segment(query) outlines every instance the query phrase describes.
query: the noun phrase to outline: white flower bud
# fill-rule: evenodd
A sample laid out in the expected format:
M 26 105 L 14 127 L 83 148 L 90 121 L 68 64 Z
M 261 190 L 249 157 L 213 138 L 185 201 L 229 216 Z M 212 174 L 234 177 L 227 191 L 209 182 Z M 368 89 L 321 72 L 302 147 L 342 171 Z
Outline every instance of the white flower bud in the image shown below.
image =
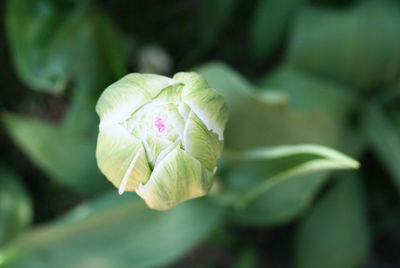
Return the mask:
M 159 75 L 134 73 L 126 76 L 108 87 L 100 97 L 96 107 L 96 111 L 100 117 L 100 124 L 96 155 L 99 168 L 114 185 L 119 188 L 120 195 L 126 191 L 136 191 L 146 202 L 151 208 L 160 210 L 168 209 L 185 200 L 202 196 L 207 193 L 212 185 L 213 172 L 216 168 L 217 161 L 221 155 L 223 147 L 223 133 L 228 114 L 226 105 L 221 95 L 211 88 L 201 76 L 195 73 L 178 73 L 172 79 Z

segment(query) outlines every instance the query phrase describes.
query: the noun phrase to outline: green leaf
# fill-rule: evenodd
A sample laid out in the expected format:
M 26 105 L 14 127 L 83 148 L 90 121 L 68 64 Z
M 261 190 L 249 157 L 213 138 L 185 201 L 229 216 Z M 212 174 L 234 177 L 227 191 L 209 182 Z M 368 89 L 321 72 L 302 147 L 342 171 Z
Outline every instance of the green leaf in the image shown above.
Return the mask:
M 59 183 L 85 193 L 95 193 L 105 189 L 108 185 L 107 181 L 103 177 L 97 167 L 95 157 L 95 144 L 96 140 L 93 130 L 98 131 L 95 127 L 88 133 L 77 124 L 69 123 L 68 127 L 60 126 L 42 120 L 11 114 L 4 114 L 3 121 L 6 130 L 11 137 L 24 153 L 26 153 L 30 160 Z M 85 110 L 79 109 L 81 111 L 75 115 L 81 117 L 84 113 L 86 118 L 92 115 Z
M 338 130 L 338 141 L 335 145 L 337 148 L 351 155 L 357 155 L 361 152 L 365 145 L 365 139 L 361 133 L 362 131 L 360 126 L 349 119 L 355 112 L 359 112 L 360 101 L 353 89 L 336 82 L 300 70 L 284 63 L 271 73 L 266 74 L 261 80 L 259 84 L 263 89 L 262 91 L 264 95 L 277 90 L 282 93 L 287 95 L 288 100 L 293 110 L 301 111 L 314 112 L 325 115 L 335 122 L 335 125 Z
M 301 13 L 296 22 L 287 56 L 288 62 L 302 69 L 337 80 L 360 89 L 366 89 L 373 88 L 382 83 L 393 83 L 400 72 L 400 34 L 400 6 L 395 1 L 360 1 L 355 6 L 345 10 L 339 10 L 324 8 L 315 8 L 311 7 Z
M 234 152 L 230 152 L 231 157 L 237 158 L 243 161 L 268 160 L 278 159 L 280 158 L 292 156 L 299 154 L 307 154 L 314 155 L 321 158 L 324 158 L 339 166 L 351 168 L 359 168 L 359 163 L 353 159 L 337 151 L 327 147 L 309 144 L 303 144 L 301 145 L 288 145 L 269 147 L 259 148 L 251 150 Z
M 267 92 L 271 90 L 278 90 L 288 96 L 291 106 L 297 110 L 311 110 L 329 114 L 330 116 L 338 119 L 338 122 L 343 122 L 357 103 L 357 97 L 354 93 L 354 89 L 339 83 L 300 70 L 288 65 L 281 65 L 273 71 L 268 73 L 262 77 L 259 83 L 260 87 L 263 88 L 263 92 Z
M 223 215 L 221 210 L 203 200 L 195 200 L 184 203 L 166 212 L 158 212 L 150 209 L 134 194 L 118 196 L 113 192 L 86 204 L 82 205 L 57 222 L 40 227 L 26 234 L 0 253 L 0 260 L 3 260 L 5 267 L 28 267 L 32 268 L 51 267 L 69 268 L 86 267 L 106 268 L 111 267 L 146 267 L 163 266 L 181 257 L 205 238 L 220 221 Z
M 27 84 L 34 88 L 56 93 L 62 92 L 66 85 L 66 76 L 64 72 L 65 64 L 65 58 L 61 55 L 50 57 L 46 51 L 52 50 L 51 40 L 56 29 L 62 27 L 68 20 L 68 13 L 73 13 L 69 8 L 66 15 L 62 13 L 62 5 L 51 4 L 51 1 L 27 1 L 9 0 L 6 12 L 6 22 L 8 38 L 15 66 L 22 80 Z M 63 16 L 56 17 L 62 14 Z
M 245 167 L 233 173 L 233 191 L 236 193 L 235 204 L 239 211 L 237 212 L 236 219 L 241 222 L 259 225 L 264 224 L 272 224 L 289 219 L 299 213 L 306 205 L 318 188 L 326 178 L 329 170 L 358 168 L 358 162 L 343 154 L 331 149 L 325 147 L 314 145 L 296 145 L 294 146 L 281 146 L 266 148 L 261 148 L 234 154 L 228 152 L 228 158 L 244 161 L 244 164 L 236 163 L 233 165 Z M 235 185 L 242 176 L 247 176 L 247 181 L 253 181 L 253 185 L 240 185 Z M 296 203 L 296 199 L 305 201 Z M 251 161 L 246 165 L 245 161 Z M 259 161 L 254 163 L 252 161 Z
M 269 178 L 262 184 L 244 194 L 241 201 L 240 206 L 246 206 L 250 202 L 257 198 L 259 195 L 263 194 L 272 188 L 286 180 L 295 179 L 299 176 L 305 174 L 328 170 L 343 169 L 348 169 L 358 167 L 358 164 L 354 165 L 347 163 L 346 164 L 332 160 L 319 159 L 306 162 L 292 168 L 281 173 L 275 175 Z
M 253 245 L 249 246 L 247 246 L 239 252 L 239 253 L 235 259 L 233 267 L 236 268 L 248 268 L 259 267 L 260 265 L 260 253 L 258 248 Z
M 205 0 L 200 2 L 199 1 L 200 9 L 200 15 L 202 19 L 203 25 L 203 41 L 204 45 L 209 43 L 215 41 L 219 32 L 224 29 L 234 13 L 236 7 L 240 1 L 236 0 L 224 0 L 216 2 L 211 0 Z
M 399 194 L 400 192 L 400 134 L 399 129 L 396 129 L 384 112 L 382 108 L 376 104 L 371 104 L 367 107 L 364 119 L 365 132 L 368 138 L 368 140 L 382 165 L 386 168 Z
M 256 58 L 260 60 L 264 59 L 271 55 L 276 49 L 280 42 L 283 38 L 288 26 L 289 22 L 296 12 L 307 0 L 288 0 L 284 1 L 276 0 L 260 0 L 254 10 L 255 10 L 250 27 L 250 39 L 252 47 L 252 50 Z
M 319 81 L 302 82 L 299 87 L 294 87 L 299 80 L 308 80 L 296 72 L 289 90 L 285 93 L 292 98 L 286 101 L 281 97 L 277 98 L 265 97 L 264 92 L 256 91 L 252 85 L 228 67 L 222 64 L 215 63 L 206 65 L 198 69 L 210 84 L 214 88 L 223 95 L 229 107 L 230 117 L 225 132 L 225 144 L 226 148 L 224 158 L 229 157 L 229 150 L 242 150 L 273 145 L 309 143 L 328 145 L 338 147 L 340 143 L 340 134 L 337 117 L 332 115 L 337 109 L 336 104 L 346 104 L 351 101 L 346 94 L 339 90 L 333 104 L 328 108 L 316 109 L 306 104 L 301 104 L 296 100 L 291 101 L 296 95 L 288 93 L 306 88 L 312 83 L 314 89 L 325 84 Z M 256 189 L 265 182 L 267 189 L 260 195 L 256 194 L 244 210 L 234 214 L 234 218 L 238 223 L 246 225 L 274 225 L 294 218 L 307 208 L 315 194 L 327 179 L 329 173 L 325 170 L 340 167 L 345 167 L 342 162 L 323 157 L 319 158 L 306 153 L 302 154 L 284 157 L 277 160 L 259 160 L 248 161 L 242 165 L 236 161 L 234 165 L 228 166 L 228 174 L 226 182 L 228 190 L 227 202 L 231 204 L 239 201 L 251 189 Z M 276 83 L 277 89 L 284 93 L 288 86 L 282 83 L 283 78 L 276 79 L 272 78 L 267 83 Z M 259 154 L 255 148 L 249 155 Z M 341 88 L 334 84 L 327 88 Z M 348 114 L 343 113 L 343 117 Z M 313 92 L 308 95 L 316 94 Z
M 208 0 L 199 1 L 198 14 L 199 21 L 198 22 L 198 31 L 195 33 L 198 39 L 194 41 L 194 47 L 185 59 L 184 58 L 185 65 L 189 65 L 194 62 L 200 60 L 220 38 L 224 30 L 229 26 L 229 22 L 234 18 L 235 11 L 240 1 L 238 0 L 222 0 L 218 1 Z
M 298 175 L 293 177 L 289 180 L 285 180 L 271 188 L 266 192 L 259 196 L 242 211 L 235 211 L 233 215 L 233 220 L 237 223 L 244 226 L 255 226 L 260 227 L 280 225 L 292 220 L 301 215 L 310 205 L 319 189 L 324 185 L 328 178 L 329 172 L 320 172 L 318 173 Z M 251 173 L 243 172 L 235 175 L 237 180 L 247 180 L 253 176 Z
M 282 98 L 263 98 L 261 94 L 255 90 L 252 85 L 233 70 L 224 64 L 218 63 L 210 63 L 197 69 L 197 72 L 204 76 L 211 86 L 222 94 L 228 106 L 229 114 L 229 119 L 225 131 L 225 145 L 227 148 L 242 149 L 282 144 L 289 144 L 312 143 L 332 146 L 337 144 L 338 134 L 338 130 L 334 123 L 333 119 L 326 114 L 312 111 L 295 111 L 288 107 L 287 103 L 282 103 Z M 322 129 L 326 130 L 323 132 L 319 131 Z
M 126 39 L 113 22 L 108 16 L 102 15 L 98 15 L 98 27 L 97 34 L 99 35 L 98 40 L 100 40 L 99 45 L 101 46 L 101 50 L 104 54 L 104 59 L 113 74 L 114 78 L 119 78 L 127 73 L 127 69 L 125 66 L 126 58 L 130 58 L 129 57 L 135 47 L 134 40 L 130 40 Z
M 26 192 L 20 183 L 18 177 L 6 167 L 0 166 L 0 247 L 2 247 L 23 231 L 30 223 L 32 219 L 32 204 Z
M 88 1 L 13 0 L 9 0 L 6 12 L 6 27 L 8 40 L 16 70 L 23 82 L 33 89 L 58 94 L 63 92 L 71 80 L 85 85 L 94 83 L 103 86 L 99 81 L 103 82 L 112 78 L 111 73 L 119 75 L 125 72 L 123 64 L 123 41 L 120 34 L 106 17 L 90 5 Z
M 359 267 L 367 256 L 370 242 L 366 216 L 365 212 L 363 192 L 361 181 L 353 175 L 345 174 L 334 186 L 322 199 L 300 225 L 297 231 L 297 235 L 295 243 L 295 266 L 301 268 L 325 267 L 330 268 L 345 267 Z

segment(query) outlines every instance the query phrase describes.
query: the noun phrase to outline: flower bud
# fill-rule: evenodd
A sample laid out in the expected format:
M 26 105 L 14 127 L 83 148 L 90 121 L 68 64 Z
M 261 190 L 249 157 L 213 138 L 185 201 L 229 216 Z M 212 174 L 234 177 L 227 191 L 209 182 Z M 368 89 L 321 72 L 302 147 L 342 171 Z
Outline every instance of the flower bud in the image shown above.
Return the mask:
M 96 111 L 100 118 L 100 123 L 96 155 L 98 166 L 103 173 L 119 190 L 120 195 L 126 191 L 134 191 L 143 198 L 149 207 L 160 210 L 168 209 L 185 200 L 205 195 L 211 187 L 216 166 L 223 149 L 223 133 L 228 114 L 226 105 L 222 96 L 209 86 L 207 82 L 197 73 L 178 73 L 172 78 L 151 74 L 130 74 L 109 86 L 101 95 L 96 106 Z

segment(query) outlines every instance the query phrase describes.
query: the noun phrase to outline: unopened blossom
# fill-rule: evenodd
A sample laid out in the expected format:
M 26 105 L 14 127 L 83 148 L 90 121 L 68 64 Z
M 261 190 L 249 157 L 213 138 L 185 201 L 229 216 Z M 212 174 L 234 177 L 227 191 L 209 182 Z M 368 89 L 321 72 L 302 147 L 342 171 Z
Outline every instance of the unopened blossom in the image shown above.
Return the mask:
M 168 209 L 185 200 L 203 196 L 210 190 L 217 165 L 217 161 L 221 155 L 223 147 L 223 133 L 228 114 L 226 105 L 222 96 L 209 86 L 207 82 L 198 74 L 181 72 L 170 78 L 158 75 L 133 73 L 126 76 L 109 86 L 101 95 L 96 106 L 96 110 L 100 118 L 99 132 L 96 155 L 99 168 L 111 183 L 119 189 L 119 193 L 134 191 L 145 200 L 149 207 L 160 210 Z

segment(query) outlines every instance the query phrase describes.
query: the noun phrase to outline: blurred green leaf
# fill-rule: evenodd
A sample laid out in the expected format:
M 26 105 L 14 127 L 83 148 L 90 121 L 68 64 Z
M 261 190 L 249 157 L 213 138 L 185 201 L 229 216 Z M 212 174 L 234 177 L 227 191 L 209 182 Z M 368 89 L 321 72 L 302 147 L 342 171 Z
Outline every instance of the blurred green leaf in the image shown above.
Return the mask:
M 104 53 L 104 60 L 106 65 L 108 65 L 111 72 L 114 78 L 119 78 L 123 76 L 127 73 L 127 69 L 124 62 L 129 62 L 130 56 L 132 52 L 135 47 L 135 43 L 132 38 L 126 39 L 113 22 L 113 21 L 106 16 L 101 14 L 99 14 L 97 18 L 98 22 L 98 26 L 96 34 L 100 35 L 95 42 L 100 46 L 100 50 Z M 95 68 L 100 68 L 97 66 L 92 66 Z
M 295 111 L 279 98 L 266 98 L 247 81 L 226 65 L 219 63 L 209 63 L 195 70 L 203 75 L 213 88 L 220 92 L 224 97 L 229 107 L 230 117 L 225 132 L 225 145 L 227 148 L 240 149 L 245 149 L 264 146 L 283 144 L 289 144 L 312 143 L 333 146 L 337 144 L 338 134 L 338 130 L 333 121 L 329 116 L 323 113 L 312 111 Z M 324 128 L 323 132 L 319 131 Z
M 161 212 L 151 210 L 134 194 L 126 194 L 119 197 L 114 190 L 113 192 L 79 207 L 62 219 L 55 223 L 43 226 L 26 234 L 0 254 L 0 259 L 4 258 L 4 267 L 28 267 L 32 268 L 53 267 L 67 268 L 88 267 L 104 268 L 115 267 L 150 267 L 164 265 L 179 258 L 190 250 L 203 239 L 221 221 L 223 212 L 203 199 L 194 200 L 183 203 L 169 211 Z
M 224 0 L 218 1 L 208 0 L 204 0 L 199 2 L 201 15 L 203 24 L 203 43 L 209 43 L 214 41 L 219 36 L 217 36 L 223 29 L 227 24 L 232 17 L 236 7 L 240 1 L 238 0 Z
M 400 132 L 391 123 L 381 107 L 376 104 L 370 104 L 367 108 L 364 117 L 365 132 L 371 145 L 378 157 L 378 159 L 387 170 L 391 176 L 390 176 L 399 194 L 400 192 Z
M 108 19 L 89 4 L 90 1 L 85 1 L 15 0 L 9 0 L 6 12 L 6 21 L 8 40 L 16 69 L 22 80 L 31 88 L 57 94 L 63 92 L 70 80 L 86 85 L 99 85 L 98 81 L 108 81 L 113 73 L 119 76 L 126 72 L 122 63 L 122 38 Z
M 343 11 L 325 8 L 309 8 L 300 14 L 296 22 L 287 57 L 288 62 L 306 70 L 332 78 L 360 89 L 371 89 L 382 83 L 391 84 L 400 73 L 400 17 L 400 6 L 395 2 L 388 0 L 378 1 L 361 1 L 353 7 Z
M 223 32 L 232 18 L 233 18 L 234 12 L 240 1 L 238 0 L 222 0 L 218 1 L 208 0 L 203 0 L 198 2 L 199 6 L 198 10 L 199 24 L 199 30 L 197 34 L 198 38 L 190 52 L 184 60 L 183 65 L 189 65 L 194 62 L 200 60 L 216 42 L 220 39 Z
M 16 175 L 7 168 L 0 165 L 0 248 L 10 241 L 28 226 L 32 219 L 32 205 L 27 194 Z
M 256 91 L 252 85 L 228 67 L 220 63 L 211 63 L 197 69 L 207 80 L 211 86 L 221 93 L 227 102 L 230 114 L 224 137 L 226 150 L 241 150 L 273 145 L 310 143 L 334 146 L 339 145 L 339 126 L 335 125 L 336 119 L 327 113 L 320 110 L 302 109 L 293 109 L 283 97 L 273 98 L 263 95 L 263 91 Z M 293 179 L 285 180 L 271 188 L 251 202 L 247 208 L 233 217 L 242 224 L 253 225 L 270 225 L 289 220 L 298 215 L 308 206 L 314 195 L 326 180 L 328 173 L 324 172 L 318 172 L 322 174 L 291 174 Z M 233 195 L 228 198 L 228 203 L 250 189 L 256 187 L 266 180 L 288 170 L 299 170 L 306 161 L 316 160 L 309 156 L 298 159 L 291 159 L 273 161 L 266 165 L 265 161 L 256 161 L 242 167 L 234 166 L 230 169 L 227 182 L 228 187 L 233 187 Z M 309 166 L 313 168 L 313 161 Z
M 285 157 L 288 157 L 300 154 L 306 154 L 313 155 L 320 158 L 325 159 L 330 161 L 336 165 L 344 167 L 353 168 L 359 168 L 359 163 L 353 159 L 337 151 L 327 147 L 317 145 L 307 144 L 303 144 L 301 145 L 290 145 L 286 146 L 262 147 L 255 149 L 245 151 L 231 152 L 228 151 L 232 157 L 242 161 L 269 160 L 277 159 Z
M 338 141 L 335 147 L 351 155 L 358 155 L 365 146 L 365 142 L 364 137 L 359 133 L 362 132 L 361 127 L 353 121 L 349 120 L 355 112 L 360 112 L 359 104 L 360 100 L 353 89 L 336 82 L 328 80 L 323 78 L 297 69 L 292 66 L 287 65 L 283 65 L 262 77 L 259 84 L 261 88 L 264 88 L 263 93 L 267 93 L 277 89 L 284 94 L 287 94 L 290 105 L 294 110 L 315 112 L 329 116 L 335 123 L 335 125 L 339 132 L 338 137 Z
M 272 188 L 286 180 L 293 179 L 300 175 L 328 170 L 343 169 L 353 169 L 359 167 L 359 163 L 356 161 L 338 152 L 325 147 L 323 147 L 312 145 L 302 145 L 298 146 L 287 146 L 283 148 L 264 149 L 257 157 L 258 160 L 269 160 L 272 154 L 272 158 L 277 158 L 299 154 L 314 154 L 322 159 L 317 159 L 308 161 L 284 171 L 269 178 L 264 182 L 248 192 L 243 194 L 242 201 L 245 205 L 257 198 L 259 195 L 263 194 Z M 287 151 L 285 153 L 278 155 L 283 151 Z M 276 153 L 277 150 L 281 152 Z
M 280 41 L 282 40 L 287 29 L 288 24 L 295 13 L 307 0 L 288 0 L 284 1 L 278 0 L 260 0 L 254 10 L 255 10 L 250 27 L 250 39 L 253 53 L 258 60 L 264 59 L 271 55 L 276 49 Z
M 328 172 L 320 172 L 318 173 L 297 175 L 288 180 L 284 180 L 261 195 L 248 205 L 245 210 L 238 212 L 237 211 L 232 215 L 235 222 L 241 225 L 248 226 L 257 226 L 261 227 L 270 226 L 274 226 L 285 223 L 297 217 L 309 207 L 314 197 L 323 184 L 327 181 L 328 176 Z M 254 176 L 250 173 L 246 172 L 241 172 L 234 175 L 236 180 L 249 180 Z
M 359 267 L 367 256 L 369 247 L 369 235 L 365 211 L 362 185 L 358 178 L 347 173 L 334 186 L 322 199 L 316 206 L 307 218 L 303 221 L 299 227 L 295 244 L 295 266 L 300 268 L 327 267 L 338 268 L 355 267 Z
M 314 194 L 320 184 L 317 182 L 323 182 L 328 170 L 358 168 L 358 162 L 341 153 L 325 147 L 313 145 L 296 145 L 294 146 L 279 146 L 275 147 L 254 149 L 240 154 L 242 161 L 260 161 L 257 163 L 248 165 L 237 163 L 235 165 L 239 166 L 238 173 L 233 173 L 233 177 L 230 181 L 233 192 L 236 193 L 235 202 L 239 210 L 235 216 L 238 222 L 245 224 L 268 225 L 287 220 L 295 216 L 305 208 L 306 201 L 295 206 L 294 209 L 286 205 L 296 203 L 288 201 L 296 198 L 300 201 L 303 195 L 309 199 L 313 196 L 307 196 L 303 193 Z M 274 193 L 279 190 L 287 195 L 275 195 L 276 200 L 272 200 Z M 305 188 L 294 181 L 296 180 L 309 183 Z M 247 186 L 242 183 L 237 184 L 237 180 L 247 180 Z M 293 187 L 291 184 L 295 185 L 296 192 L 286 193 Z M 314 177 L 316 188 L 308 188 L 312 183 Z M 304 156 L 301 158 L 292 158 L 296 156 Z M 244 166 L 244 170 L 240 168 L 240 165 Z M 308 176 L 312 179 L 304 179 Z M 275 163 L 270 161 L 275 159 Z M 270 207 L 271 203 L 275 205 Z
M 65 25 L 69 19 L 68 14 L 74 14 L 73 9 L 68 5 L 66 1 L 62 2 L 58 5 L 49 1 L 29 1 L 9 0 L 6 12 L 6 22 L 9 45 L 13 56 L 15 66 L 24 82 L 36 89 L 40 89 L 57 93 L 61 92 L 66 87 L 65 60 L 62 55 L 49 55 L 48 51 L 52 51 L 52 40 L 54 37 L 54 32 Z M 62 11 L 65 7 L 65 12 Z
M 89 132 L 82 127 L 79 122 L 79 117 L 86 119 L 91 115 L 79 109 L 80 113 L 76 114 L 75 120 L 64 125 L 57 125 L 38 119 L 10 114 L 5 114 L 3 118 L 5 127 L 11 137 L 24 153 L 28 155 L 29 159 L 58 182 L 81 192 L 92 194 L 105 189 L 109 185 L 98 169 L 96 164 L 95 155 L 95 149 L 96 137 Z M 98 120 L 92 120 L 93 124 Z
M 249 268 L 260 267 L 260 253 L 258 249 L 255 246 L 251 245 L 252 246 L 247 246 L 239 252 L 238 256 L 236 257 L 235 262 L 233 268 Z
M 259 83 L 260 87 L 267 91 L 271 89 L 277 89 L 288 95 L 291 106 L 297 110 L 311 110 L 328 113 L 331 116 L 337 118 L 341 122 L 349 115 L 349 111 L 351 111 L 357 103 L 357 97 L 354 93 L 352 88 L 346 86 L 336 82 L 328 80 L 323 78 L 297 69 L 292 66 L 286 65 L 282 65 L 273 71 L 268 73 L 262 77 Z

